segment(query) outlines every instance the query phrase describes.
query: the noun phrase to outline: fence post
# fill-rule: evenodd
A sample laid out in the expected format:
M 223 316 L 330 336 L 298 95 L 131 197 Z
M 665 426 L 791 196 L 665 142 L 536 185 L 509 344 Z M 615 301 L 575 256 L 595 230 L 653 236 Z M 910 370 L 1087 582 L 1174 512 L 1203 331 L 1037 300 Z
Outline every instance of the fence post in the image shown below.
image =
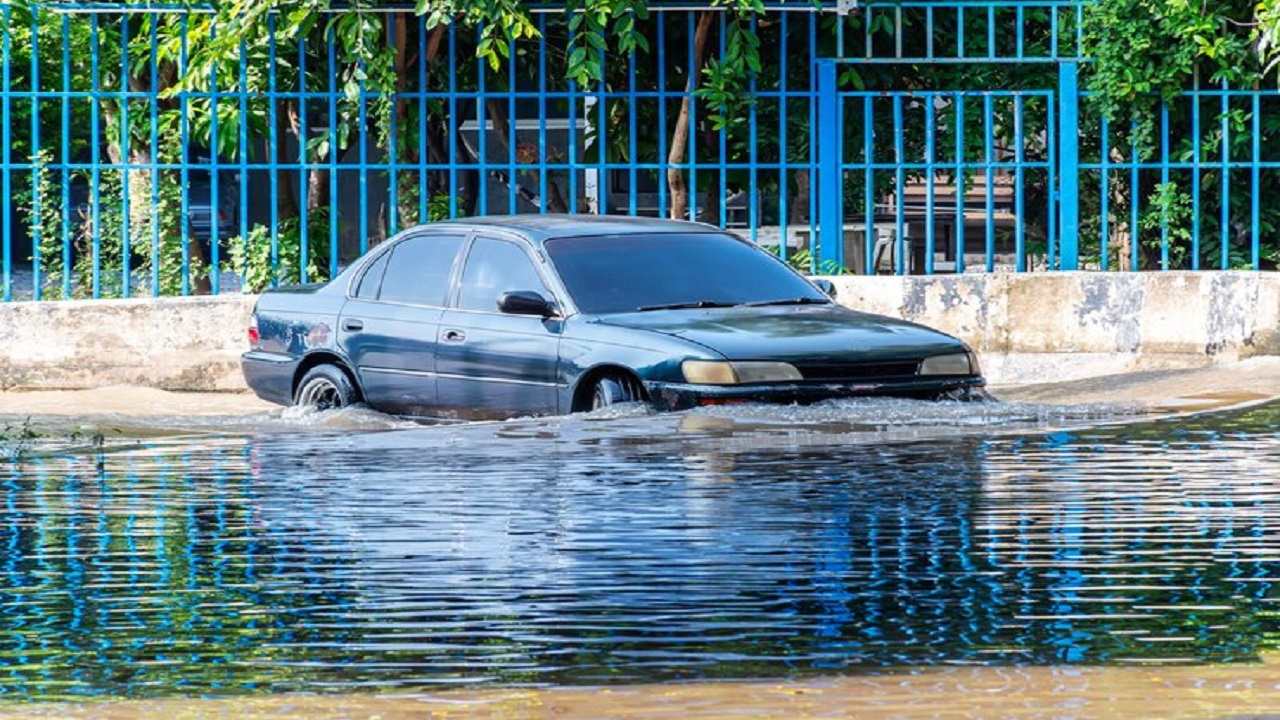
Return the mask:
M 1059 62 L 1059 166 L 1057 170 L 1059 178 L 1059 206 L 1060 270 L 1079 270 L 1079 108 L 1078 63 L 1073 61 Z
M 818 107 L 818 124 L 811 138 L 817 144 L 819 205 L 818 250 L 816 257 L 819 272 L 831 263 L 843 266 L 843 221 L 842 217 L 843 185 L 841 181 L 842 131 L 840 117 L 840 102 L 838 92 L 837 63 L 830 60 L 819 60 L 817 69 Z

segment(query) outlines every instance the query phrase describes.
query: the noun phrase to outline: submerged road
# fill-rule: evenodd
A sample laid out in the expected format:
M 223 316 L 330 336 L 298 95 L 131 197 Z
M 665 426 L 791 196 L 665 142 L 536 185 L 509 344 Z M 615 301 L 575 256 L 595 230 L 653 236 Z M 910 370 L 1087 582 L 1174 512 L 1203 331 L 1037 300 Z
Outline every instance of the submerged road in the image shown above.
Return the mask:
M 1192 369 L 1150 371 L 1057 383 L 1050 376 L 1038 383 L 991 387 L 998 399 L 1016 402 L 1067 405 L 1103 403 L 1128 403 L 1159 412 L 1197 411 L 1280 398 L 1280 358 L 1262 357 Z M 281 410 L 278 406 L 264 402 L 249 394 L 170 392 L 148 388 L 119 386 L 92 390 L 0 392 L 0 416 L 57 415 L 75 416 L 170 417 L 252 416 Z
M 1280 359 L 1259 359 L 1230 365 L 993 389 L 1000 404 L 865 400 L 796 407 L 747 406 L 660 415 L 629 407 L 569 417 L 423 427 L 358 408 L 319 414 L 270 406 L 244 395 L 180 394 L 135 388 L 0 394 L 0 450 L 13 450 L 0 497 L 0 718 L 646 718 L 832 717 L 1195 718 L 1251 716 L 1280 708 L 1275 604 L 1280 601 L 1280 410 L 1275 406 L 1168 419 L 1172 415 L 1259 404 L 1280 397 Z

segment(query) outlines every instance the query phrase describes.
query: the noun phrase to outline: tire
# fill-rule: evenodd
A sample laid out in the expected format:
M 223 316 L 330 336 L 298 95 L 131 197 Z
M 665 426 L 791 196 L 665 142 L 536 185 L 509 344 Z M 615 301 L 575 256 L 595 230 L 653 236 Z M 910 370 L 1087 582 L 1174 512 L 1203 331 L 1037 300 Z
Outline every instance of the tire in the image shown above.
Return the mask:
M 635 378 L 609 375 L 599 379 L 595 384 L 592 393 L 591 410 L 597 410 L 619 404 L 645 401 L 643 389 Z
M 984 388 L 964 388 L 962 389 L 949 391 L 935 397 L 935 400 L 946 401 L 974 403 L 980 403 L 997 402 L 999 401 Z
M 320 364 L 308 370 L 299 383 L 294 398 L 294 405 L 314 408 L 321 411 L 349 406 L 358 402 L 358 394 L 350 379 L 343 370 L 333 364 Z

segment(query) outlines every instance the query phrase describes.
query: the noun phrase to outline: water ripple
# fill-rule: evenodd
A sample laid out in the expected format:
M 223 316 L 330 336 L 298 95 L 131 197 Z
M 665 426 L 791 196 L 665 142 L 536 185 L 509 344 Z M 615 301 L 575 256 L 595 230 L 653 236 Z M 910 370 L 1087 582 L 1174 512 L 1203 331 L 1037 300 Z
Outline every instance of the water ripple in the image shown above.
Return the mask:
M 1063 411 L 1028 406 L 870 405 L 833 405 L 769 413 L 752 408 L 663 416 L 629 413 L 377 432 L 228 434 L 61 445 L 0 468 L 0 698 L 40 698 L 420 689 L 459 684 L 588 684 L 789 676 L 918 665 L 1090 663 L 1132 664 L 1251 661 L 1280 640 L 1280 407 L 1270 406 L 1211 416 L 1110 425 L 1133 417 L 1118 407 Z

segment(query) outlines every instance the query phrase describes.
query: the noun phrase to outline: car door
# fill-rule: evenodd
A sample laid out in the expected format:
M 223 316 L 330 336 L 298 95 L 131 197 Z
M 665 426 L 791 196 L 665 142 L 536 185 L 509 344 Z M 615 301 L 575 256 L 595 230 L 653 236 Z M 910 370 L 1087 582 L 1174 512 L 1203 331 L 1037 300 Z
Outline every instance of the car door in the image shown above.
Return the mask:
M 441 319 L 437 357 L 438 396 L 441 410 L 452 416 L 478 418 L 558 413 L 558 353 L 563 322 L 558 319 L 526 315 L 504 314 L 498 310 L 498 300 L 505 292 L 534 290 L 549 300 L 555 300 L 525 243 L 493 237 L 476 236 L 471 243 L 458 280 L 455 301 Z
M 339 322 L 339 341 L 354 365 L 367 403 L 377 409 L 392 413 L 414 415 L 433 415 L 437 399 L 435 351 L 439 325 L 459 252 L 466 240 L 463 234 L 423 234 L 405 238 L 370 262 L 344 307 Z

